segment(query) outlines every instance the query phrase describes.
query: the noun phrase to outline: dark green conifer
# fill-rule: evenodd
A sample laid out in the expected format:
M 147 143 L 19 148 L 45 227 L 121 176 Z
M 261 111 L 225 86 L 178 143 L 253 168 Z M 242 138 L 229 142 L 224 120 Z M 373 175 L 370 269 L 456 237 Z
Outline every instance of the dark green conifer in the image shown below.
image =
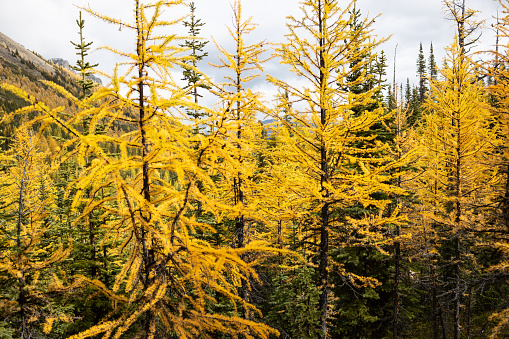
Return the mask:
M 426 61 L 424 57 L 422 45 L 422 43 L 420 43 L 419 56 L 418 54 L 417 65 L 417 75 L 419 79 L 418 96 L 418 100 L 421 105 L 424 101 L 427 90 L 426 65 Z
M 199 37 L 201 29 L 205 24 L 201 20 L 196 18 L 195 14 L 196 8 L 193 1 L 189 4 L 190 10 L 190 14 L 189 21 L 183 21 L 184 26 L 189 28 L 189 40 L 185 40 L 185 43 L 181 47 L 189 48 L 191 58 L 184 61 L 190 67 L 185 67 L 183 73 L 184 77 L 182 80 L 187 81 L 186 89 L 190 90 L 191 94 L 194 98 L 194 103 L 198 105 L 198 98 L 203 96 L 198 93 L 198 88 L 210 89 L 210 86 L 206 84 L 203 78 L 203 74 L 197 70 L 198 63 L 209 54 L 203 50 L 208 43 Z M 188 109 L 187 113 L 190 118 L 198 119 L 204 116 L 204 112 L 199 112 L 198 108 Z
M 85 57 L 88 55 L 88 51 L 93 42 L 86 43 L 83 34 L 83 30 L 85 21 L 82 18 L 80 10 L 79 15 L 79 20 L 75 20 L 79 28 L 79 35 L 80 39 L 79 43 L 75 43 L 71 41 L 77 51 L 76 54 L 80 57 L 77 61 L 77 66 L 71 66 L 71 70 L 72 69 L 79 73 L 81 78 L 78 82 L 82 89 L 82 94 L 80 97 L 81 99 L 89 97 L 91 95 L 91 91 L 96 85 L 93 81 L 88 78 L 92 75 L 91 70 L 99 65 L 97 64 L 92 65 L 87 61 L 85 61 Z
M 431 42 L 430 47 L 430 53 L 428 63 L 428 71 L 431 80 L 436 80 L 437 78 L 438 70 L 434 54 L 433 45 Z
M 390 306 L 392 282 L 387 283 L 383 288 L 371 286 L 358 286 L 346 281 L 340 273 L 332 271 L 330 280 L 334 284 L 333 293 L 337 300 L 334 307 L 337 312 L 335 326 L 330 326 L 330 338 L 381 337 L 389 332 L 392 309 Z M 376 56 L 372 50 L 361 50 L 346 40 L 347 47 L 352 50 L 350 62 L 351 73 L 347 78 L 345 90 L 354 94 L 373 92 L 372 101 L 351 107 L 354 116 L 360 116 L 367 111 L 372 111 L 385 106 L 391 111 L 397 106 L 397 88 L 388 85 L 386 79 L 387 60 L 384 54 Z M 360 245 L 365 235 L 358 234 L 354 236 L 345 231 L 348 227 L 340 226 L 330 229 L 345 245 L 331 251 L 330 257 L 334 264 L 355 275 L 386 282 L 390 280 L 390 274 L 387 268 L 390 258 L 378 248 Z M 376 149 L 377 144 L 390 144 L 395 136 L 386 128 L 392 118 L 387 114 L 371 125 L 368 130 L 353 132 L 358 138 L 351 146 L 358 149 Z M 331 217 L 341 225 L 348 224 L 345 214 L 348 218 L 360 220 L 367 215 L 377 215 L 385 212 L 372 205 L 366 206 L 357 204 L 346 208 L 331 209 Z M 352 42 L 363 28 L 361 11 L 356 7 L 355 2 L 350 14 L 350 22 Z M 379 149 L 369 154 L 356 154 L 360 158 L 366 157 L 367 161 L 383 166 L 387 160 L 387 149 Z M 376 192 L 370 197 L 375 200 L 390 200 L 386 194 Z M 389 95 L 387 103 L 383 101 L 382 91 L 383 87 L 388 87 Z M 385 225 L 379 228 L 380 233 L 387 234 L 387 229 Z M 360 167 L 352 166 L 352 171 L 363 172 Z
M 409 80 L 409 78 L 407 78 L 405 89 L 405 106 L 409 107 L 411 100 L 411 94 L 412 92 Z
M 371 72 L 374 76 L 374 83 L 378 88 L 374 96 L 378 101 L 382 101 L 382 91 L 385 87 L 389 87 L 386 82 L 387 70 L 388 65 L 387 64 L 387 58 L 383 50 L 382 50 L 379 57 L 375 58 L 373 65 L 371 67 Z

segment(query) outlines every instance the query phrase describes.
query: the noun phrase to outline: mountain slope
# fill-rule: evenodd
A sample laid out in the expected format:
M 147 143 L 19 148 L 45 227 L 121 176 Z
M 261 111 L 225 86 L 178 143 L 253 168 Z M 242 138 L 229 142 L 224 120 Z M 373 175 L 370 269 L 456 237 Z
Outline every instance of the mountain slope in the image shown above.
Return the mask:
M 80 87 L 77 82 L 78 77 L 72 72 L 50 63 L 40 56 L 28 50 L 0 32 L 0 82 L 11 84 L 25 91 L 32 96 L 41 100 L 52 107 L 63 106 L 66 112 L 74 113 L 77 109 L 69 100 L 41 82 L 41 80 L 46 80 L 51 81 L 63 87 L 75 96 L 79 96 Z M 12 121 L 5 121 L 3 118 L 9 113 L 28 104 L 22 99 L 11 93 L 0 90 L 0 148 L 6 149 L 15 129 L 23 122 L 21 121 L 31 117 L 18 117 Z

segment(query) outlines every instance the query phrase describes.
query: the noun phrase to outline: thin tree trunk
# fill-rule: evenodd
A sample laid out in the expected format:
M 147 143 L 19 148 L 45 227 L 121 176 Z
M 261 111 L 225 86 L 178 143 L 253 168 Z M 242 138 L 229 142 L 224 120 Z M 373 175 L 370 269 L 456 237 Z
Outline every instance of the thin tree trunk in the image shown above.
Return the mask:
M 470 337 L 470 332 L 471 314 L 471 297 L 472 289 L 473 288 L 469 287 L 468 294 L 467 319 L 467 326 L 466 335 L 467 339 L 471 338 Z
M 506 182 L 504 196 L 503 200 L 502 213 L 504 222 L 506 229 L 506 231 L 509 231 L 509 164 L 507 165 L 506 174 Z
M 142 193 L 146 204 L 150 203 L 151 199 L 150 190 L 149 165 L 147 160 L 149 153 L 149 146 L 146 133 L 145 114 L 145 103 L 144 92 L 146 71 L 145 56 L 145 52 L 143 49 L 145 45 L 144 38 L 144 29 L 142 26 L 141 11 L 139 7 L 139 1 L 136 1 L 136 10 L 137 32 L 138 39 L 137 44 L 137 53 L 141 60 L 138 64 L 138 80 L 137 87 L 139 96 L 138 101 L 138 108 L 139 112 L 138 127 L 141 135 L 142 167 Z M 149 247 L 149 239 L 147 239 L 147 231 L 143 223 L 140 228 L 141 228 L 142 257 L 143 261 L 144 273 L 143 281 L 145 290 L 152 284 L 155 278 L 151 273 L 152 267 L 155 260 L 152 246 Z M 151 309 L 146 312 L 146 317 L 144 322 L 145 336 L 148 337 L 150 332 L 152 322 L 155 321 L 154 313 Z M 140 210 L 141 218 L 147 223 L 150 221 L 151 217 L 143 206 Z
M 460 339 L 460 315 L 461 297 L 461 293 L 460 288 L 461 290 L 460 279 L 460 260 L 461 256 L 460 247 L 460 239 L 458 235 L 455 239 L 455 287 L 454 313 L 454 339 Z
M 400 302 L 400 293 L 399 289 L 400 275 L 401 246 L 400 242 L 397 240 L 395 248 L 395 262 L 394 285 L 394 296 L 393 331 L 393 339 L 398 339 L 398 329 Z M 401 226 L 397 225 L 397 235 L 398 239 L 400 235 L 400 227 Z
M 398 223 L 396 226 L 396 232 L 397 240 L 395 243 L 395 261 L 394 284 L 394 299 L 393 322 L 393 339 L 397 339 L 398 337 L 399 318 L 400 304 L 400 292 L 399 288 L 400 278 L 401 247 L 400 239 L 401 231 L 400 226 Z M 399 138 L 402 138 L 402 123 L 401 110 L 399 107 L 397 110 L 398 113 L 397 118 L 397 134 Z M 401 175 L 398 175 L 397 182 L 397 187 L 400 188 L 402 187 L 402 181 Z M 400 161 L 402 157 L 401 148 L 402 147 L 398 147 L 398 156 L 397 160 Z M 397 201 L 399 207 L 401 204 L 401 197 L 398 196 Z M 393 82 L 395 85 L 395 63 L 394 66 L 394 78 Z M 396 101 L 397 94 L 394 90 L 394 100 Z
M 437 320 L 439 313 L 437 299 L 437 292 L 436 283 L 433 277 L 433 283 L 431 293 L 432 320 L 433 334 L 433 339 L 439 339 L 439 324 Z
M 322 338 L 326 339 L 327 335 L 328 304 L 328 249 L 329 245 L 328 241 L 329 236 L 328 232 L 329 206 L 328 204 L 324 204 L 321 211 L 321 215 L 322 221 L 320 239 L 319 267 L 320 281 L 321 293 L 319 303 L 319 307 L 321 315 L 321 322 Z
M 326 200 L 329 194 L 325 185 L 329 182 L 328 173 L 328 162 L 327 147 L 323 134 L 321 137 L 320 157 L 321 177 L 321 188 L 322 196 L 325 201 L 321 209 L 320 245 L 319 250 L 319 276 L 321 293 L 319 303 L 319 308 L 321 316 L 321 334 L 323 339 L 327 339 L 328 301 L 328 262 L 329 240 L 329 204 Z M 323 71 L 325 67 L 324 53 L 323 48 L 325 44 L 325 40 L 323 34 L 326 25 L 325 20 L 322 16 L 323 6 L 321 1 L 318 2 L 318 21 L 320 37 L 319 36 L 320 78 L 320 83 L 321 89 L 325 88 L 327 80 Z M 327 111 L 325 108 L 325 93 L 320 92 L 320 115 L 321 125 L 325 128 L 327 121 Z M 328 0 L 324 0 L 326 6 Z
M 25 188 L 29 179 L 27 178 L 29 169 L 29 162 L 31 157 L 32 145 L 32 138 L 30 135 L 29 144 L 23 150 L 24 160 L 22 177 L 20 183 L 19 189 L 17 221 L 17 235 L 16 242 L 18 254 L 17 262 L 18 262 L 21 275 L 18 279 L 19 283 L 19 294 L 18 298 L 19 314 L 21 323 L 20 330 L 20 339 L 29 339 L 26 309 L 26 303 L 27 303 L 25 291 L 25 278 L 23 268 L 23 260 L 21 235 L 23 223 L 24 211 Z
M 90 221 L 89 230 L 89 239 L 91 248 L 90 249 L 90 256 L 91 262 L 92 264 L 90 274 L 91 272 L 91 278 L 93 279 L 95 278 L 97 274 L 96 259 L 95 236 L 95 226 L 92 219 L 92 221 Z
M 21 333 L 20 338 L 23 339 L 28 339 L 30 336 L 28 332 L 27 318 L 26 309 L 26 300 L 25 289 L 24 291 L 25 283 L 24 274 L 22 271 L 21 273 L 22 276 L 18 279 L 20 284 L 19 287 L 18 306 L 19 304 L 19 313 L 21 321 L 20 331 Z

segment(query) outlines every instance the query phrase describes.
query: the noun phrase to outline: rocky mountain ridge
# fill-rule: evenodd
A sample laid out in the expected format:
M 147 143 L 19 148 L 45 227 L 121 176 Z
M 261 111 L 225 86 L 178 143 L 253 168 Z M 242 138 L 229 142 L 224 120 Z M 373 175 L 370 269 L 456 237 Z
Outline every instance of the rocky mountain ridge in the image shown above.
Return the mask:
M 59 66 L 68 71 L 75 73 L 71 68 L 68 61 L 60 58 L 55 58 L 47 60 L 35 52 L 30 51 L 20 44 L 10 38 L 4 34 L 0 32 L 0 63 L 6 65 L 8 64 L 20 67 L 26 72 L 37 78 L 48 78 L 42 73 L 47 73 L 51 75 L 55 75 L 55 65 Z M 102 80 L 92 74 L 89 78 L 102 86 Z M 0 74 L 0 80 L 5 80 L 5 75 Z
M 38 75 L 41 75 L 42 71 L 52 74 L 56 74 L 53 65 L 49 64 L 45 59 L 35 53 L 30 51 L 24 47 L 20 44 L 11 39 L 7 36 L 0 32 L 0 62 L 4 63 L 19 64 L 21 59 L 28 63 L 33 64 L 32 71 L 31 73 L 38 73 Z
M 50 62 L 72 72 L 76 73 L 71 67 L 69 61 L 65 60 L 61 58 L 53 58 L 48 60 L 50 61 Z M 87 77 L 87 78 L 99 84 L 100 85 L 102 85 L 102 80 L 93 74 Z

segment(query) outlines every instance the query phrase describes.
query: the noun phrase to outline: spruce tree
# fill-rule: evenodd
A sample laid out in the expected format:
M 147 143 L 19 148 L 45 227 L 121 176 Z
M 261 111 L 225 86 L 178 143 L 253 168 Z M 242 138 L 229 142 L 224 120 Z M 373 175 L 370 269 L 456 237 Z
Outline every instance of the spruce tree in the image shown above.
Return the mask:
M 417 76 L 419 81 L 418 92 L 419 96 L 418 97 L 419 102 L 421 105 L 424 101 L 427 90 L 426 65 L 426 61 L 424 57 L 422 43 L 420 43 L 419 52 L 417 62 Z
M 371 328 L 378 327 L 377 334 L 386 333 L 390 327 L 390 323 L 384 319 L 390 318 L 391 308 L 387 307 L 393 296 L 387 292 L 391 289 L 388 282 L 382 287 L 376 287 L 343 285 L 341 276 L 332 271 L 330 280 L 335 284 L 334 294 L 338 301 L 335 308 L 338 312 L 337 318 L 340 325 L 331 330 L 331 336 L 351 337 L 357 335 L 368 336 L 372 335 Z M 358 96 L 372 92 L 372 100 L 365 104 L 352 105 L 353 116 L 358 117 L 367 112 L 374 112 L 381 108 L 385 109 L 380 90 L 386 85 L 386 64 L 384 54 L 380 61 L 373 51 L 368 49 L 360 49 L 355 37 L 362 35 L 363 23 L 360 10 L 354 5 L 350 13 L 350 36 L 346 42 L 349 50 L 350 72 L 344 89 Z M 348 232 L 337 231 L 335 235 L 343 243 L 348 244 L 341 248 L 331 250 L 331 257 L 335 264 L 356 275 L 387 282 L 389 279 L 386 255 L 378 248 L 357 244 L 363 242 L 364 235 L 353 236 Z M 377 144 L 393 144 L 395 134 L 386 127 L 392 119 L 389 112 L 386 117 L 382 116 L 367 129 L 351 133 L 359 139 L 350 146 L 361 151 L 354 155 L 360 159 L 367 155 L 375 166 L 384 166 L 388 155 L 386 150 L 372 151 L 365 155 L 363 151 L 367 149 L 374 150 Z M 358 204 L 349 207 L 348 217 L 359 220 L 386 212 L 390 214 L 390 210 L 382 211 L 374 204 L 369 206 Z M 371 195 L 371 199 L 384 201 L 390 198 L 386 194 L 380 193 Z M 378 232 L 389 235 L 388 225 L 381 225 Z M 341 207 L 336 211 L 331 208 L 331 214 L 336 215 L 342 215 Z M 352 170 L 362 174 L 361 168 L 352 165 Z M 359 294 L 352 295 L 352 288 Z M 383 252 L 389 251 L 388 245 Z M 393 98 L 395 104 L 397 99 Z
M 430 52 L 428 62 L 428 73 L 431 81 L 437 80 L 438 70 L 437 65 L 435 61 L 434 51 L 433 49 L 433 45 L 431 42 L 430 47 Z
M 190 50 L 190 59 L 183 60 L 184 65 L 183 80 L 187 82 L 187 84 L 184 88 L 190 91 L 191 96 L 192 95 L 195 106 L 190 109 L 186 109 L 187 114 L 197 125 L 195 129 L 199 130 L 199 119 L 204 117 L 205 113 L 200 111 L 198 104 L 198 99 L 203 96 L 198 91 L 199 88 L 209 90 L 210 86 L 206 82 L 203 75 L 198 69 L 198 64 L 209 54 L 203 50 L 209 42 L 200 38 L 200 31 L 205 24 L 195 16 L 196 7 L 193 1 L 189 5 L 190 10 L 189 21 L 183 21 L 184 26 L 188 28 L 189 36 L 181 46 Z
M 81 87 L 82 91 L 80 98 L 83 99 L 89 97 L 91 93 L 91 91 L 96 85 L 93 81 L 88 78 L 92 75 L 91 70 L 99 64 L 91 64 L 87 61 L 85 61 L 85 57 L 88 56 L 88 52 L 93 42 L 85 42 L 83 35 L 83 30 L 85 22 L 82 18 L 81 11 L 79 13 L 79 18 L 76 22 L 79 28 L 78 35 L 79 33 L 79 42 L 77 43 L 71 41 L 71 44 L 74 45 L 76 50 L 77 50 L 76 54 L 80 57 L 77 61 L 77 66 L 71 66 L 71 70 L 72 69 L 79 72 L 80 78 L 78 82 Z

